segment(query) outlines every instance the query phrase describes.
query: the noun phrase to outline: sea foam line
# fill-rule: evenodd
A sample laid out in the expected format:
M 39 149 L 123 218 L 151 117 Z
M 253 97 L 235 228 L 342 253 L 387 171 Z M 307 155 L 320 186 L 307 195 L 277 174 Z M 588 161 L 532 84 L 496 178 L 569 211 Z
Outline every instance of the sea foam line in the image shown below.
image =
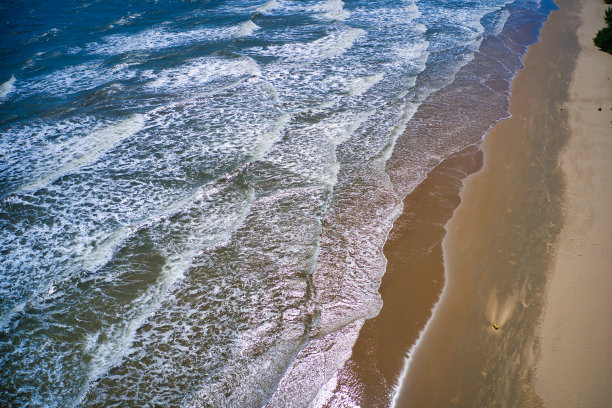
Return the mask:
M 17 192 L 32 192 L 40 189 L 58 179 L 73 172 L 86 165 L 93 163 L 98 160 L 101 156 L 115 147 L 123 140 L 135 134 L 143 128 L 145 122 L 144 115 L 140 114 L 135 114 L 128 119 L 94 132 L 86 136 L 78 145 L 82 145 L 84 152 L 76 152 L 72 159 L 68 160 L 62 167 L 51 173 L 43 176 L 19 188 Z
M 378 73 L 376 74 L 367 76 L 359 77 L 353 80 L 348 89 L 348 93 L 352 96 L 358 96 L 364 94 L 368 90 L 379 82 L 384 78 L 384 73 Z
M 85 46 L 85 50 L 90 54 L 116 55 L 129 52 L 140 51 L 158 51 L 167 48 L 181 46 L 195 42 L 200 42 L 204 41 L 209 42 L 249 36 L 261 27 L 249 20 L 241 24 L 232 27 L 218 28 L 200 28 L 188 31 L 171 31 L 162 27 L 148 29 L 131 35 L 117 34 L 106 36 L 99 42 L 90 43 Z

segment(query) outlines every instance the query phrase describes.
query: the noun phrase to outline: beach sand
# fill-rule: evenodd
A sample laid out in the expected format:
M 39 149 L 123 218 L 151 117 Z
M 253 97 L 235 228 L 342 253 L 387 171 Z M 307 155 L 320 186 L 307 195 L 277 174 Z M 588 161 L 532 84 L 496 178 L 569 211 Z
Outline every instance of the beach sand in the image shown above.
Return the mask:
M 561 364 L 570 370 L 577 365 L 584 369 L 578 373 L 591 388 L 594 400 L 602 401 L 611 388 L 608 349 L 612 343 L 605 322 L 609 322 L 610 276 L 604 276 L 609 270 L 610 239 L 609 187 L 602 183 L 609 174 L 609 142 L 600 141 L 609 124 L 609 82 L 582 72 L 583 66 L 607 73 L 603 60 L 588 62 L 583 59 L 591 34 L 576 34 L 580 23 L 581 2 L 558 0 L 559 10 L 553 11 L 542 29 L 539 42 L 530 48 L 524 59 L 525 69 L 518 73 L 512 84 L 511 118 L 496 125 L 483 141 L 484 163 L 482 170 L 466 179 L 460 195 L 461 203 L 446 226 L 447 233 L 442 243 L 446 275 L 443 294 L 411 358 L 395 402 L 398 407 L 494 406 L 505 407 L 574 406 L 558 402 L 580 394 L 588 388 L 557 369 L 564 354 L 576 354 L 576 361 Z M 589 247 L 590 266 L 563 249 Z M 600 326 L 599 332 L 585 333 L 590 313 Z M 545 305 L 547 311 L 542 332 L 542 352 L 538 327 Z M 597 93 L 590 94 L 576 78 L 583 77 Z M 577 317 L 576 324 L 570 324 L 564 316 L 568 309 Z M 546 297 L 549 279 L 553 264 L 555 278 Z M 538 368 L 536 391 L 536 366 L 541 354 L 543 359 Z M 564 386 L 569 396 L 555 393 Z M 594 365 L 590 358 L 606 360 Z M 591 125 L 595 114 L 601 122 Z M 590 204 L 585 208 L 578 206 L 578 201 Z
M 610 179 L 612 173 L 612 56 L 596 49 L 591 39 L 603 24 L 603 14 L 607 6 L 598 0 L 582 0 L 581 23 L 578 33 L 580 53 L 569 89 L 569 98 L 565 106 L 569 114 L 570 141 L 562 153 L 560 163 L 566 182 L 564 201 L 564 223 L 554 253 L 553 270 L 546 297 L 545 312 L 541 327 L 542 355 L 537 371 L 537 390 L 548 407 L 612 407 L 612 304 L 612 183 Z

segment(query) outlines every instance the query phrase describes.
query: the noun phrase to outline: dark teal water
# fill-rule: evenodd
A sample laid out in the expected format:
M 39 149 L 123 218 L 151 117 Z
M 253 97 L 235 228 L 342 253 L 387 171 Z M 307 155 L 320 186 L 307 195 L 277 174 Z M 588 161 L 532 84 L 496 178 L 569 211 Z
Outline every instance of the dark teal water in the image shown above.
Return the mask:
M 547 8 L 530 0 L 422 1 L 97 1 L 6 1 L 0 5 L 0 400 L 2 406 L 236 406 L 307 406 L 343 363 L 365 318 L 375 316 L 381 306 L 377 288 L 386 265 L 381 249 L 404 198 L 444 156 L 478 142 L 490 125 L 507 115 L 508 86 L 527 44 L 534 41 Z M 411 123 L 412 116 L 431 93 L 457 84 L 456 75 L 486 45 L 492 60 L 460 81 L 484 84 L 497 103 L 481 115 L 462 118 L 467 130 L 419 138 L 419 126 L 444 128 L 444 115 L 424 124 Z M 329 346 L 313 355 L 302 352 L 312 338 L 324 338 Z M 300 393 L 286 391 L 289 377 Z M 460 106 L 460 97 L 447 105 Z

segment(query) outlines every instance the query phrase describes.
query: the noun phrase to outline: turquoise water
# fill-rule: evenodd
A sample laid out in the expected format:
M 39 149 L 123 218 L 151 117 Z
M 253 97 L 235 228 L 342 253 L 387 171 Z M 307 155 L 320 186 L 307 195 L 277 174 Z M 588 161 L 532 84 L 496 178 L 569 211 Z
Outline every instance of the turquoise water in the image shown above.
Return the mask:
M 381 249 L 404 198 L 444 156 L 481 139 L 484 130 L 464 136 L 419 138 L 419 126 L 444 128 L 444 116 L 420 124 L 410 123 L 414 114 L 432 93 L 456 83 L 456 74 L 486 45 L 499 48 L 498 59 L 462 80 L 483 83 L 501 103 L 476 118 L 466 117 L 465 122 L 484 129 L 506 115 L 508 84 L 528 43 L 533 42 L 545 11 L 538 2 L 525 0 L 435 1 L 143 1 L 16 1 L 0 4 L 0 297 L 0 401 L 7 406 L 264 406 L 306 406 L 347 357 L 362 322 L 380 310 L 378 286 L 386 264 Z M 299 354 L 312 339 L 325 337 L 330 346 L 315 356 Z M 299 396 L 282 390 L 288 372 L 302 391 Z M 460 106 L 460 100 L 448 100 L 449 106 Z

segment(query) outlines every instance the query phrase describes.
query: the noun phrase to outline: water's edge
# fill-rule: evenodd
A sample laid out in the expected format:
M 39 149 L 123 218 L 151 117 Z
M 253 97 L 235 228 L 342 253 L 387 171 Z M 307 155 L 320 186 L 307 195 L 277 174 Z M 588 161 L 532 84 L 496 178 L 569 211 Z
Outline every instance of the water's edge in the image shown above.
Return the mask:
M 535 392 L 534 372 L 539 353 L 538 322 L 543 311 L 543 296 L 549 278 L 551 254 L 563 222 L 562 216 L 564 180 L 558 169 L 558 158 L 569 137 L 566 112 L 562 111 L 578 50 L 576 35 L 577 20 L 576 5 L 566 1 L 558 1 L 561 8 L 546 23 L 537 42 L 526 57 L 527 68 L 513 82 L 511 101 L 512 118 L 499 124 L 485 137 L 483 145 L 484 163 L 483 168 L 462 181 L 461 202 L 446 225 L 447 232 L 443 241 L 445 285 L 431 317 L 404 368 L 399 389 L 393 406 L 431 405 L 460 402 L 470 406 L 491 406 L 502 401 L 509 406 L 542 406 L 542 401 Z M 445 362 L 435 355 L 448 345 L 449 351 Z M 437 376 L 425 374 L 423 366 L 435 366 Z M 444 384 L 443 391 L 433 395 L 427 391 L 440 388 Z M 451 346 L 442 339 L 454 338 Z

